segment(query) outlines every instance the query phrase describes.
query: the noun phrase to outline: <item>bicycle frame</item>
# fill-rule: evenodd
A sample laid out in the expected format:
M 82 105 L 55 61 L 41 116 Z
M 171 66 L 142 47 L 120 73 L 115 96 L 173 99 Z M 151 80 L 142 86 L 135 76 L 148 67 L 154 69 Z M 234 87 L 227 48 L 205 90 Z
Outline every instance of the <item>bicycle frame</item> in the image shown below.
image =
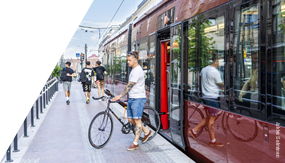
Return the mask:
M 107 125 L 108 121 L 109 120 L 105 117 L 109 115 L 109 111 L 111 111 L 111 112 L 122 125 L 124 125 L 123 120 L 122 122 L 121 118 L 118 117 L 115 113 L 110 107 L 111 102 L 112 103 L 126 102 L 128 101 L 111 101 L 111 99 L 110 99 L 111 97 L 106 97 L 106 100 L 108 100 L 107 107 L 105 111 L 104 117 L 102 123 L 99 128 L 99 130 L 104 131 Z M 104 128 L 102 128 L 104 124 L 105 118 L 107 119 Z

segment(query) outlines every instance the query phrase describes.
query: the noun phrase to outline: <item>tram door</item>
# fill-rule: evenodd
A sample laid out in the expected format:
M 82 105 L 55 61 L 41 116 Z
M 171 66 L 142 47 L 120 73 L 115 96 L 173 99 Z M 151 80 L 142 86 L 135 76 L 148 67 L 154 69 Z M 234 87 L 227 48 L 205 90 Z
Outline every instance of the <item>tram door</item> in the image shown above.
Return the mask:
M 180 103 L 181 99 L 180 100 L 181 82 L 181 73 L 180 44 L 181 37 L 180 30 L 180 25 L 170 28 L 170 40 L 165 41 L 161 41 L 161 82 L 161 112 L 167 113 L 169 114 L 162 115 L 161 118 L 162 126 L 164 130 L 171 138 L 174 143 L 184 148 L 182 140 L 183 129 L 181 126 L 181 107 Z
M 181 39 L 181 25 L 177 25 L 177 26 L 172 27 L 170 33 L 170 63 L 169 68 L 170 66 L 169 75 L 170 81 L 169 88 L 170 86 L 169 97 L 169 123 L 170 131 L 172 139 L 175 143 L 183 148 L 184 148 L 184 146 L 182 140 L 183 128 L 181 124 L 181 114 L 182 110 L 180 102 L 182 101 L 180 96 L 181 90 L 181 62 L 182 62 L 180 49 L 181 45 L 180 41 Z

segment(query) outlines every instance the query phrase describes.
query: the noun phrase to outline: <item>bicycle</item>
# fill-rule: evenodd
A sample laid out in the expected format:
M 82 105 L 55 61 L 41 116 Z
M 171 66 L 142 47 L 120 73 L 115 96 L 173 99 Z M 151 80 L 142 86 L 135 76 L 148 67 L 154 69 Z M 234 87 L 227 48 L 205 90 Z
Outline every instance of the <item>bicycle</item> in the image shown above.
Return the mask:
M 250 121 L 249 121 L 242 116 L 231 113 L 225 113 L 224 111 L 220 111 L 217 116 L 215 120 L 215 123 L 217 119 L 221 116 L 222 116 L 222 126 L 223 132 L 226 134 L 228 130 L 230 134 L 236 139 L 243 142 L 248 142 L 253 140 L 257 137 L 258 131 L 257 122 L 256 120 Z M 199 124 L 204 118 L 209 116 L 208 112 L 206 111 L 205 110 L 206 116 L 205 117 L 203 113 L 202 111 L 208 106 L 204 106 L 197 103 L 194 104 L 190 107 L 188 107 L 188 112 L 192 114 L 188 117 L 189 121 L 188 126 L 189 124 L 189 128 L 193 128 Z M 206 131 L 210 131 L 209 130 L 206 124 L 205 126 L 200 129 L 197 133 L 198 137 L 203 131 L 204 128 Z M 244 135 L 239 134 L 243 131 L 244 131 L 245 127 L 249 127 L 250 125 L 251 129 L 251 130 Z M 219 127 L 219 125 L 215 124 L 215 126 Z
M 115 116 L 122 125 L 122 129 L 121 130 L 123 134 L 127 134 L 132 130 L 135 136 L 135 126 L 128 122 L 126 124 L 122 118 L 127 119 L 124 117 L 119 118 L 110 107 L 110 104 L 113 103 L 128 102 L 126 101 L 111 101 L 112 97 L 110 96 L 103 96 L 99 98 L 97 98 L 91 97 L 95 100 L 103 99 L 104 97 L 107 102 L 107 107 L 105 111 L 100 112 L 96 115 L 94 117 L 91 122 L 89 126 L 88 134 L 88 138 L 91 145 L 95 148 L 99 149 L 105 146 L 111 138 L 113 130 L 113 120 L 111 115 L 110 112 Z M 154 131 L 152 135 L 150 136 L 148 140 L 150 140 L 155 137 L 160 129 L 161 124 L 160 117 L 156 110 L 153 110 L 155 109 L 149 107 L 145 107 L 144 110 L 141 121 L 144 126 L 148 129 L 152 129 Z M 143 131 L 140 137 L 141 141 L 144 137 Z

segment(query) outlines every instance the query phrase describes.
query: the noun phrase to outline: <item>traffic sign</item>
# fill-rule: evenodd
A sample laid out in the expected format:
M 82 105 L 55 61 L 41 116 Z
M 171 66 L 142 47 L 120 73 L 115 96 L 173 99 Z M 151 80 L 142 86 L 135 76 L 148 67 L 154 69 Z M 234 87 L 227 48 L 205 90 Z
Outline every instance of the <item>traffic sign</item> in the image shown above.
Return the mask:
M 76 53 L 76 57 L 80 57 L 80 53 Z

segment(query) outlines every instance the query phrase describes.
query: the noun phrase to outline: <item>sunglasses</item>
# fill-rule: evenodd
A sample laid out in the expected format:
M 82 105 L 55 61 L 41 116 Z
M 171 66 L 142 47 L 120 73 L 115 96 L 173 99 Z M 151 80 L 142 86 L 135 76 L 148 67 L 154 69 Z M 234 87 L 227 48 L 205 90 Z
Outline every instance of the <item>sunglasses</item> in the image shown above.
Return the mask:
M 137 60 L 138 58 L 138 54 L 134 52 L 130 52 L 127 54 L 129 54 L 133 55 Z

